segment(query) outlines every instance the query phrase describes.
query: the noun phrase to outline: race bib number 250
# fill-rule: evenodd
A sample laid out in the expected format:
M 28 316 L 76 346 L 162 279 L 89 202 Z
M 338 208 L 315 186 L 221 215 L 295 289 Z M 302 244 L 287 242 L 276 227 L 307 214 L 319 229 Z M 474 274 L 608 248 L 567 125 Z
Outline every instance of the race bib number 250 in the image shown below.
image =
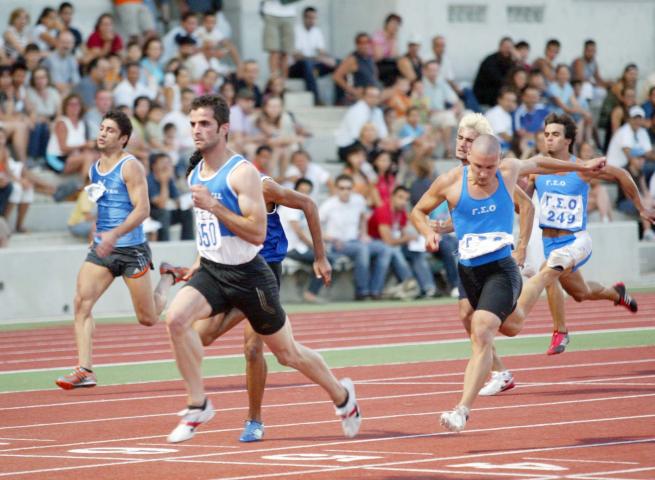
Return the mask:
M 217 218 L 209 212 L 203 209 L 195 208 L 194 210 L 197 230 L 196 235 L 197 246 L 199 251 L 214 251 L 220 249 L 221 243 L 220 225 Z

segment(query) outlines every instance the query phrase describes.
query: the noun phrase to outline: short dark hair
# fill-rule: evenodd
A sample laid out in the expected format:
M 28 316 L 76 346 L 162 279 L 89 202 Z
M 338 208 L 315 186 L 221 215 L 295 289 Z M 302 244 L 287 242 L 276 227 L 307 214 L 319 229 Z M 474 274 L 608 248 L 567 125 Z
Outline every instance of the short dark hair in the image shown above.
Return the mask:
M 300 149 L 293 152 L 290 157 L 290 160 L 294 160 L 292 159 L 299 155 L 304 156 L 306 157 L 308 161 L 311 161 L 311 156 L 308 151 L 307 151 L 303 149 Z
M 587 39 L 584 43 L 584 47 L 592 46 L 596 45 L 596 44 L 595 40 L 591 39 Z
M 123 149 L 127 144 L 132 132 L 132 124 L 129 118 L 126 114 L 121 111 L 117 109 L 112 109 L 103 116 L 103 120 L 108 119 L 114 121 L 117 125 L 120 132 L 120 136 L 127 136 L 127 138 L 123 145 Z
M 304 184 L 307 185 L 313 190 L 313 183 L 310 179 L 303 177 L 302 177 L 297 180 L 296 181 L 294 185 L 294 190 L 298 190 L 300 186 Z
M 35 51 L 36 52 L 40 52 L 40 49 L 38 45 L 34 43 L 28 43 L 25 48 L 24 53 L 25 54 Z
M 312 6 L 307 6 L 303 11 L 303 16 L 304 16 L 308 13 L 317 13 L 317 9 L 316 8 Z
M 61 13 L 65 8 L 69 8 L 74 9 L 73 5 L 69 2 L 65 1 L 66 2 L 62 2 L 58 8 L 58 12 Z
M 215 94 L 207 94 L 194 98 L 191 104 L 191 110 L 196 110 L 202 108 L 211 108 L 213 111 L 213 117 L 216 121 L 219 127 L 224 124 L 229 123 L 230 111 L 230 107 L 223 96 Z
M 559 40 L 552 38 L 553 39 L 549 39 L 546 44 L 546 48 L 553 46 L 561 47 L 561 44 Z
M 396 21 L 400 24 L 402 24 L 402 17 L 399 15 L 395 13 L 391 13 L 386 16 L 386 17 L 384 21 L 385 26 L 392 21 Z
M 175 129 L 177 128 L 175 124 L 171 122 L 169 122 L 165 124 L 162 130 L 164 133 L 171 130 L 171 129 Z
M 186 11 L 181 17 L 181 22 L 183 22 L 187 20 L 187 19 L 191 17 L 195 17 L 197 18 L 195 13 L 191 11 Z
M 403 185 L 397 185 L 393 190 L 392 195 L 394 195 L 398 192 L 401 191 L 409 194 L 410 192 L 410 190 L 406 187 Z
M 255 154 L 258 155 L 265 151 L 271 153 L 272 153 L 272 148 L 268 145 L 265 144 L 260 146 L 256 149 Z
M 370 36 L 368 33 L 364 32 L 360 32 L 355 35 L 355 43 L 359 42 L 360 38 L 370 38 Z
M 523 40 L 517 42 L 515 46 L 516 49 L 520 49 L 525 48 L 530 49 L 530 45 L 527 41 Z
M 336 185 L 341 181 L 347 181 L 351 183 L 352 184 L 354 184 L 353 176 L 343 173 L 337 176 L 335 180 L 335 185 Z
M 566 139 L 571 140 L 569 147 L 569 152 L 572 153 L 575 142 L 576 135 L 577 131 L 577 127 L 575 121 L 568 115 L 563 113 L 563 114 L 550 113 L 544 120 L 544 127 L 550 124 L 558 124 L 563 125 L 564 129 L 564 135 Z

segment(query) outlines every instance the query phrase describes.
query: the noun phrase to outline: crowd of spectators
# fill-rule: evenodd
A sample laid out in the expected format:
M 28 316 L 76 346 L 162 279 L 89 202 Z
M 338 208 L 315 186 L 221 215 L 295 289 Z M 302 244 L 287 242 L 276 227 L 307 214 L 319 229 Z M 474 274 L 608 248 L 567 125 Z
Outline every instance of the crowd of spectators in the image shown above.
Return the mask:
M 295 2 L 275 0 L 262 1 L 263 48 L 268 54 L 268 68 L 240 55 L 220 1 L 179 0 L 181 16 L 174 26 L 167 8 L 152 11 L 150 1 L 114 0 L 114 12 L 99 15 L 88 38 L 76 26 L 74 6 L 67 2 L 43 10 L 35 22 L 22 7 L 12 11 L 0 38 L 0 218 L 18 211 L 14 230 L 21 231 L 35 190 L 52 195 L 55 187 L 38 176 L 38 168 L 51 170 L 76 191 L 83 187 L 90 164 L 97 158 L 95 142 L 101 117 L 113 107 L 128 113 L 135 129 L 127 148 L 147 168 L 153 225 L 152 240 L 169 241 L 171 225 L 181 224 L 180 239 L 193 239 L 194 233 L 183 174 L 193 147 L 188 115 L 192 98 L 207 93 L 221 93 L 231 105 L 230 148 L 250 159 L 260 171 L 286 186 L 310 194 L 319 205 L 330 257 L 348 256 L 353 262 L 356 298 L 432 296 L 456 287 L 455 247 L 447 236 L 435 259 L 407 223 L 406 211 L 434 179 L 441 158 L 453 158 L 453 136 L 461 117 L 469 111 L 485 113 L 506 154 L 523 158 L 536 154 L 544 117 L 552 111 L 572 114 L 579 126 L 575 153 L 584 158 L 605 152 L 611 164 L 628 169 L 649 202 L 655 189 L 655 156 L 652 145 L 655 134 L 655 86 L 651 86 L 645 101 L 639 106 L 638 67 L 630 63 L 615 82 L 602 77 L 594 40 L 585 41 L 579 58 L 560 60 L 561 41 L 548 39 L 541 55 L 531 61 L 529 43 L 503 37 L 496 50 L 483 58 L 472 81 L 457 81 L 457 63 L 448 53 L 446 37 L 423 38 L 411 33 L 405 46 L 398 42 L 404 19 L 394 13 L 387 15 L 379 31 L 356 33 L 352 52 L 339 60 L 328 48 L 314 6 L 298 11 Z M 334 154 L 344 165 L 336 179 L 303 146 L 311 134 L 284 105 L 288 78 L 300 78 L 318 106 L 327 103 L 328 96 L 346 108 L 334 137 Z M 284 212 L 283 219 L 290 241 L 289 257 L 311 264 L 311 243 L 298 213 Z M 94 207 L 80 194 L 67 226 L 72 234 L 87 240 L 93 232 Z M 602 183 L 593 186 L 590 204 L 600 210 L 603 221 L 612 219 L 612 205 Z M 332 75 L 334 97 L 319 88 L 319 77 Z M 307 301 L 316 301 L 320 285 L 312 281 L 303 295 Z M 619 195 L 616 208 L 629 215 L 635 215 L 629 200 Z M 655 233 L 643 223 L 640 234 L 647 240 L 655 239 Z M 425 41 L 433 52 L 428 59 L 420 56 Z M 443 267 L 443 279 L 435 283 L 435 265 Z M 396 277 L 396 286 L 386 289 L 387 276 Z

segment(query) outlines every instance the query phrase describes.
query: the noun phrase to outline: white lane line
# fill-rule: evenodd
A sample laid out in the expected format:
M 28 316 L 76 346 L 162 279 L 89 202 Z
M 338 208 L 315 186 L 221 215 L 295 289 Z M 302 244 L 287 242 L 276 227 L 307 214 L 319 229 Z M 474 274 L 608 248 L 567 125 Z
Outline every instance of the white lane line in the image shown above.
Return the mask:
M 466 478 L 470 475 L 487 476 L 492 476 L 498 478 L 506 478 L 513 477 L 533 479 L 556 478 L 562 478 L 558 476 L 548 476 L 546 477 L 542 474 L 530 474 L 523 472 L 511 472 L 503 471 L 502 473 L 498 472 L 489 472 L 469 470 L 463 471 L 457 470 L 418 468 L 411 468 L 405 467 L 401 468 L 395 467 L 383 467 L 362 467 L 363 470 L 383 471 L 394 472 L 409 472 L 435 474 L 465 475 L 460 478 Z
M 558 459 L 538 457 L 523 457 L 523 459 L 528 460 L 535 460 L 557 462 L 562 462 L 585 463 L 597 463 L 618 464 L 635 465 L 639 465 L 641 462 L 619 461 L 597 460 L 566 459 Z
M 39 439 L 33 438 L 0 438 L 0 440 L 5 441 L 3 440 L 14 441 L 20 441 L 41 442 L 56 442 L 56 440 L 49 439 L 45 439 L 37 438 Z
M 655 467 L 645 467 L 643 468 L 639 468 L 619 470 L 604 471 L 598 472 L 579 474 L 574 474 L 570 475 L 570 478 L 580 479 L 585 480 L 591 480 L 592 477 L 597 477 L 601 475 L 609 475 L 629 473 L 638 473 L 648 471 L 655 471 Z M 621 480 L 614 477 L 609 477 L 610 480 Z
M 409 455 L 428 456 L 433 457 L 436 455 L 433 453 L 407 452 L 387 451 L 380 451 L 358 450 L 334 449 L 325 449 L 322 451 L 339 453 L 360 454 L 378 454 L 401 455 Z
M 204 445 L 179 443 L 174 445 L 176 449 L 178 447 L 201 448 L 209 448 L 218 449 L 222 448 L 229 449 L 237 449 L 242 448 L 237 446 L 217 445 Z M 168 443 L 139 443 L 136 445 L 143 446 L 159 446 L 171 448 L 172 444 Z

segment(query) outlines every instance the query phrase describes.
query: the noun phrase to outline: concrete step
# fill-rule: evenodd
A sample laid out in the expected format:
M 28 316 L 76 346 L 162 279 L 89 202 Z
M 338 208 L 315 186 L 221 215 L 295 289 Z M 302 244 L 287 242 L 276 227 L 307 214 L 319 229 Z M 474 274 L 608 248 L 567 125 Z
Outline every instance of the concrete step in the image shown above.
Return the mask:
M 58 231 L 18 233 L 11 235 L 9 242 L 9 248 L 13 250 L 19 250 L 23 248 L 28 248 L 50 246 L 78 245 L 86 242 L 85 240 L 75 237 L 69 231 L 59 229 Z
M 293 109 L 289 108 L 301 123 L 310 123 L 313 121 L 319 121 L 331 124 L 338 125 L 345 114 L 348 107 L 322 106 L 318 106 L 316 107 L 301 107 Z
M 284 104 L 286 109 L 293 112 L 298 109 L 306 109 L 314 107 L 314 98 L 312 92 L 302 91 L 290 91 L 285 94 L 284 99 Z
M 655 242 L 649 242 L 641 241 L 638 246 L 639 254 L 640 270 L 640 274 L 655 274 Z
M 325 162 L 327 160 L 337 158 L 337 148 L 335 142 L 333 133 L 319 132 L 313 132 L 313 136 L 305 139 L 303 143 L 303 148 L 308 151 L 311 156 L 313 161 L 319 163 Z
M 27 213 L 25 224 L 25 228 L 30 231 L 35 232 L 62 231 L 66 229 L 67 225 L 68 219 L 75 206 L 75 202 L 47 203 L 33 203 Z M 8 220 L 10 225 L 15 225 L 15 208 Z

